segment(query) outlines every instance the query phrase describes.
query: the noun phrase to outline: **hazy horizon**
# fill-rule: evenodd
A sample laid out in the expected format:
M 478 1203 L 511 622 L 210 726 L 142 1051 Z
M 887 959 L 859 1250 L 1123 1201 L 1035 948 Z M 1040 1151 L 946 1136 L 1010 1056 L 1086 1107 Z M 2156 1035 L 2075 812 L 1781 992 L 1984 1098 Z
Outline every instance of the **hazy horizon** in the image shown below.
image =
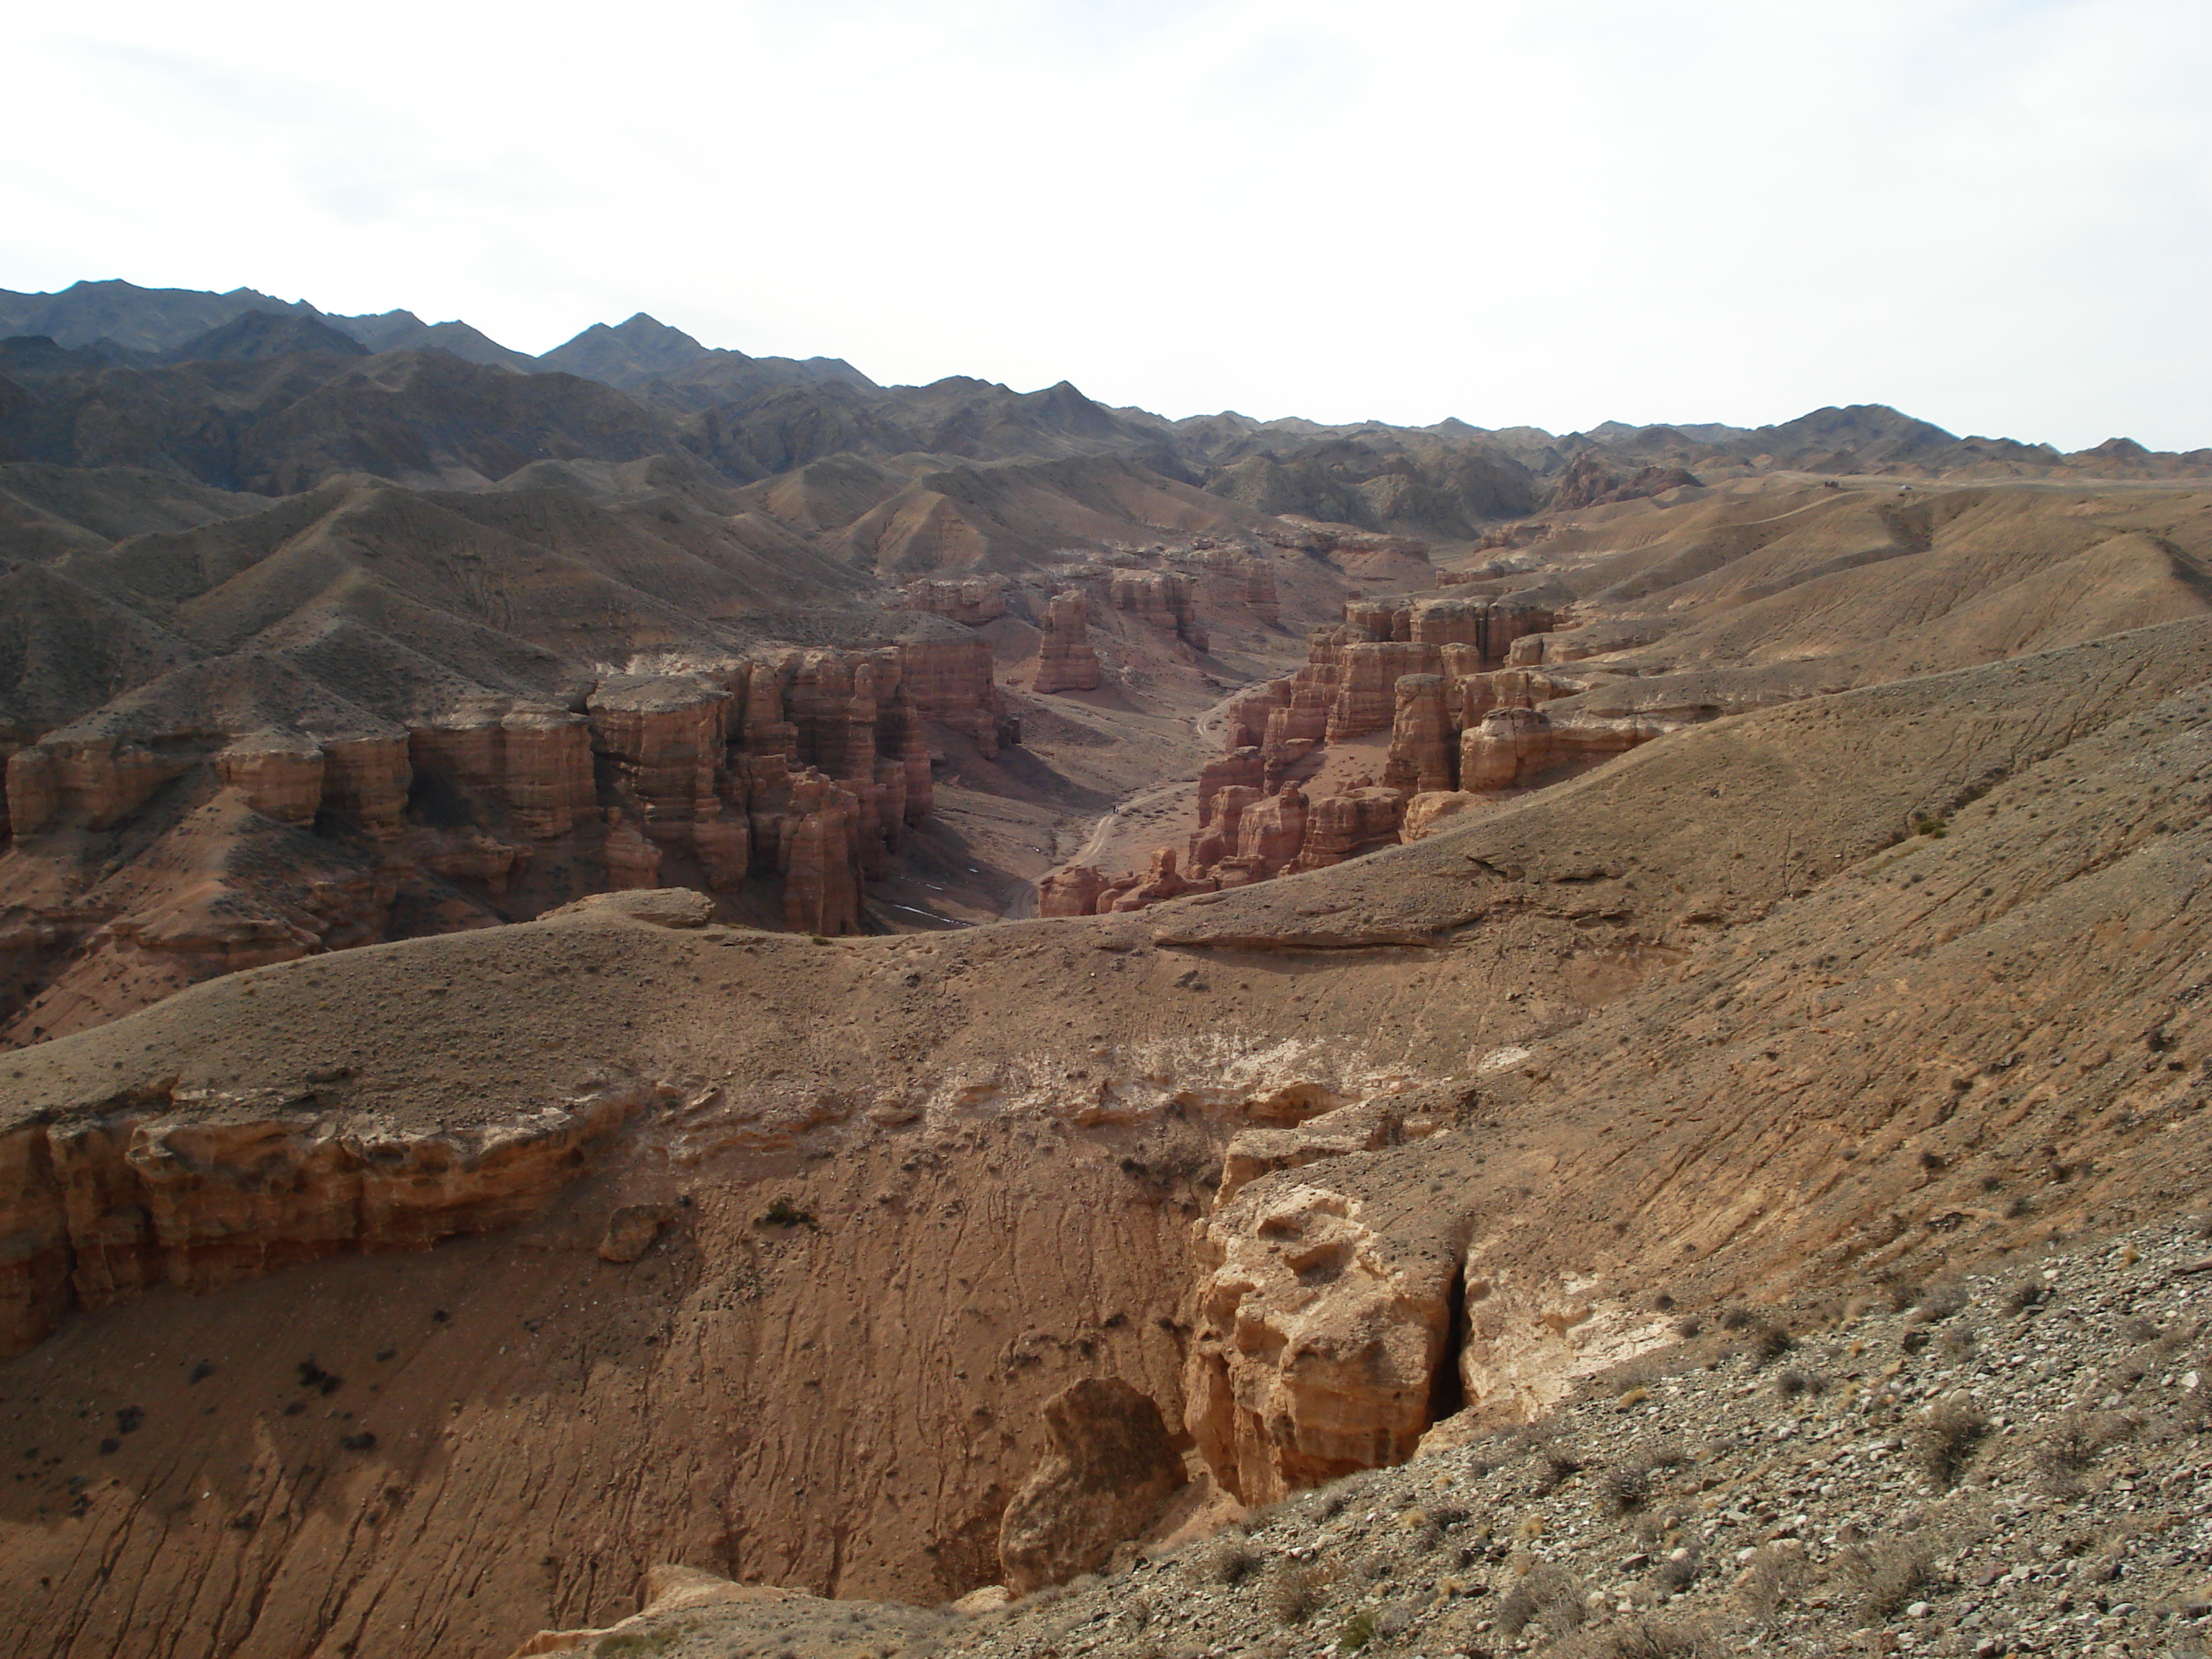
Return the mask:
M 1728 1 L 1692 8 L 1613 0 L 1382 0 L 1352 15 L 1310 0 L 1067 0 L 644 6 L 623 17 L 557 5 L 514 29 L 509 13 L 405 0 L 365 27 L 246 0 L 188 15 L 131 0 L 24 31 L 0 160 L 0 287 L 44 291 L 113 275 L 148 287 L 252 288 L 335 311 L 459 318 L 529 353 L 638 312 L 750 355 L 842 356 L 887 385 L 967 374 L 1027 389 L 1068 379 L 1102 402 L 1161 411 L 1584 430 L 1609 420 L 1763 425 L 1829 404 L 1885 403 L 1954 431 L 2082 448 L 2119 434 L 2166 450 L 2212 446 L 2212 334 L 2200 298 L 2212 248 L 2212 14 L 2169 0 L 1876 0 L 1841 17 Z

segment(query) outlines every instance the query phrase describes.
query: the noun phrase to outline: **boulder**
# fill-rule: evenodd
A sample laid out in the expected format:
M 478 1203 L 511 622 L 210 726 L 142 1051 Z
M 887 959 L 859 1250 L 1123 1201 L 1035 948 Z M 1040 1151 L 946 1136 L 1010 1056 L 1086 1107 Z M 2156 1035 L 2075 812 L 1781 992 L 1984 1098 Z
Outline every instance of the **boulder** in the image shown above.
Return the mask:
M 1018 1595 L 1072 1578 L 1102 1565 L 1117 1545 L 1142 1533 L 1186 1479 L 1183 1462 L 1155 1402 L 1119 1378 L 1087 1378 L 1071 1384 L 1046 1404 L 1042 1412 L 1051 1450 L 1006 1509 L 1000 1522 L 999 1552 L 1005 1585 Z

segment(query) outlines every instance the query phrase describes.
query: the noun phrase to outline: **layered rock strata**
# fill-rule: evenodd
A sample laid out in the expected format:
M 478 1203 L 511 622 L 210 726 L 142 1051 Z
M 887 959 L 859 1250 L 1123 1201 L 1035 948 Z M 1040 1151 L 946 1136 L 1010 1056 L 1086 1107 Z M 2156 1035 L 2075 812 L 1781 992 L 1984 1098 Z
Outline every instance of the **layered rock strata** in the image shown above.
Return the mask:
M 1097 651 L 1088 641 L 1088 602 L 1080 592 L 1070 591 L 1056 594 L 1048 601 L 1031 690 L 1040 694 L 1097 689 L 1101 680 Z
M 40 1117 L 0 1133 L 0 1357 L 24 1351 L 52 1330 L 72 1307 L 101 1308 L 158 1285 L 205 1291 L 298 1262 L 350 1252 L 422 1249 L 442 1238 L 501 1228 L 540 1212 L 559 1190 L 588 1170 L 592 1148 L 651 1097 L 643 1085 L 617 1085 L 560 1102 L 528 1118 L 465 1130 L 411 1133 L 330 1111 L 315 1090 L 125 1093 L 97 1109 Z

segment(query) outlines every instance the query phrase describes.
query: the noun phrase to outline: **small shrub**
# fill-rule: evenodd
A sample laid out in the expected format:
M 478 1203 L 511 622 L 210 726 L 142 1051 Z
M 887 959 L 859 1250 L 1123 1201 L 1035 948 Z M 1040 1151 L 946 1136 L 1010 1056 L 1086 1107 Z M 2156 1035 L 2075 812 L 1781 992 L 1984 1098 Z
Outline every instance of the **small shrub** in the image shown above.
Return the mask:
M 1207 1565 L 1208 1576 L 1216 1583 L 1227 1586 L 1240 1585 L 1263 1565 L 1263 1557 L 1241 1535 L 1231 1534 L 1222 1540 L 1212 1553 Z
M 1777 1392 L 1784 1401 L 1792 1401 L 1807 1392 L 1811 1388 L 1811 1379 L 1802 1371 L 1795 1368 L 1789 1368 L 1778 1373 L 1775 1379 Z
M 1870 1626 L 1885 1621 L 1900 1611 L 1928 1582 L 1929 1559 L 1923 1549 L 1914 1540 L 1907 1540 L 1874 1547 L 1855 1547 L 1842 1553 L 1838 1559 L 1859 1587 L 1859 1613 L 1863 1622 Z
M 1698 1564 L 1695 1557 L 1686 1553 L 1679 1558 L 1670 1556 L 1658 1564 L 1652 1575 L 1652 1582 L 1662 1595 L 1672 1595 L 1687 1590 L 1694 1582 L 1698 1570 Z
M 2032 1461 L 2046 1489 L 2057 1496 L 2076 1490 L 2080 1477 L 2092 1466 L 2097 1447 L 2087 1421 L 2078 1413 L 2069 1413 L 2051 1425 L 2033 1448 Z
M 785 1228 L 803 1226 L 811 1231 L 818 1231 L 818 1223 L 811 1212 L 795 1206 L 788 1197 L 780 1195 L 772 1200 L 767 1209 L 757 1220 L 756 1225 Z
M 2121 1335 L 2128 1341 L 2139 1345 L 2156 1341 L 2162 1334 L 2160 1328 L 2154 1322 L 2140 1315 L 2131 1315 L 2123 1321 L 2119 1328 Z
M 1339 1651 L 1346 1653 L 1364 1650 L 1376 1633 L 1375 1614 L 1370 1610 L 1362 1610 L 1349 1619 L 1340 1632 L 1336 1644 Z
M 1747 1342 L 1747 1351 L 1756 1363 L 1762 1364 L 1778 1358 L 1795 1346 L 1795 1341 L 1790 1332 L 1778 1323 L 1767 1322 L 1758 1326 Z
M 2048 1298 L 2048 1287 L 2040 1281 L 2030 1279 L 2015 1283 L 2006 1293 L 2004 1302 L 2008 1311 L 2021 1313 L 2039 1305 Z
M 1701 1321 L 1693 1315 L 1677 1320 L 1673 1328 L 1677 1337 L 1686 1340 L 1693 1339 L 1701 1334 L 1704 1328 Z
M 1586 1614 L 1581 1583 L 1556 1564 L 1540 1561 L 1531 1565 L 1499 1601 L 1496 1617 L 1498 1630 L 1508 1638 L 1517 1637 L 1533 1623 L 1540 1624 L 1554 1637 L 1563 1635 L 1580 1624 Z
M 1965 1309 L 1969 1304 L 1970 1298 L 1964 1288 L 1954 1282 L 1936 1285 L 1923 1294 L 1913 1309 L 1911 1316 L 1916 1322 L 1936 1323 L 1947 1320 Z
M 1644 1510 L 1650 1498 L 1650 1480 L 1648 1468 L 1634 1463 L 1615 1466 L 1604 1473 L 1600 1484 L 1600 1504 L 1607 1512 L 1616 1516 L 1627 1516 Z
M 1988 1432 L 1989 1423 L 1978 1406 L 1966 1395 L 1957 1393 L 1929 1408 L 1916 1437 L 1915 1453 L 1919 1467 L 1935 1486 L 1945 1491 L 1956 1484 L 1976 1443 Z
M 1283 1624 L 1294 1626 L 1305 1625 L 1324 1606 L 1335 1576 L 1334 1570 L 1318 1564 L 1288 1565 L 1273 1577 L 1267 1591 L 1270 1608 Z
M 1712 1650 L 1705 1632 L 1695 1626 L 1638 1618 L 1626 1622 L 1608 1632 L 1594 1650 L 1594 1659 L 1695 1659 Z
M 1534 1488 L 1536 1495 L 1547 1495 L 1557 1490 L 1584 1467 L 1583 1462 L 1573 1454 L 1556 1445 L 1547 1445 L 1538 1449 L 1538 1468 Z
M 1750 1328 L 1755 1322 L 1754 1316 L 1747 1310 L 1739 1307 L 1732 1307 L 1723 1310 L 1717 1322 L 1724 1331 L 1739 1332 Z
M 1739 1592 L 1747 1611 L 1760 1624 L 1771 1623 L 1789 1602 L 1802 1577 L 1804 1564 L 1801 1553 L 1771 1545 L 1757 1550 L 1749 1564 Z
M 675 1644 L 684 1633 L 679 1627 L 664 1626 L 652 1631 L 615 1633 L 602 1637 L 594 1645 L 592 1651 L 597 1659 L 627 1659 L 630 1656 L 659 1654 Z

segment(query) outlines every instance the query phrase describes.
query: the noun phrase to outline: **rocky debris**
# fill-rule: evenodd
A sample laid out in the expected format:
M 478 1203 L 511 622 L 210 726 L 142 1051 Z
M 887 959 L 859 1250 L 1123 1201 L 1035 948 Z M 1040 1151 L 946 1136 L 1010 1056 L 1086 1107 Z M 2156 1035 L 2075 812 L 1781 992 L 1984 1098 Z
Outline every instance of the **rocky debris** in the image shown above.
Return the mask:
M 1048 601 L 1031 690 L 1042 695 L 1075 690 L 1094 690 L 1099 685 L 1099 666 L 1096 650 L 1087 641 L 1087 601 L 1080 592 L 1070 591 L 1056 594 Z
M 1093 1377 L 1072 1383 L 1043 1407 L 1050 1453 L 1008 1504 L 1000 1526 L 998 1548 L 1004 1584 L 1017 1595 L 1067 1581 L 1103 1564 L 1119 1544 L 1145 1534 L 1168 1498 L 1186 1481 L 1183 1461 L 1154 1401 L 1118 1377 Z
M 676 1206 L 665 1204 L 636 1204 L 620 1206 L 611 1215 L 596 1253 L 602 1261 L 623 1266 L 639 1261 L 659 1238 L 664 1228 L 676 1217 Z
M 1574 1396 L 1526 1425 L 1446 1420 L 1402 1466 L 1355 1474 L 1263 1508 L 1214 1535 L 1150 1548 L 1113 1572 L 1011 1600 L 979 1591 L 909 1651 L 996 1659 L 1042 1654 L 1206 1653 L 1549 1654 L 1562 1659 L 1754 1650 L 1814 1658 L 1839 1652 L 1978 1656 L 2200 1651 L 2212 1638 L 2212 1331 L 2185 1270 L 2203 1238 L 2167 1224 L 2083 1246 L 2050 1248 L 1933 1285 L 1883 1284 L 1814 1305 L 1676 1312 L 1686 1337 L 1583 1382 Z M 669 1638 L 673 1652 L 708 1659 L 773 1650 L 737 1644 L 701 1626 Z M 809 1628 L 794 1603 L 786 1627 L 800 1641 Z

